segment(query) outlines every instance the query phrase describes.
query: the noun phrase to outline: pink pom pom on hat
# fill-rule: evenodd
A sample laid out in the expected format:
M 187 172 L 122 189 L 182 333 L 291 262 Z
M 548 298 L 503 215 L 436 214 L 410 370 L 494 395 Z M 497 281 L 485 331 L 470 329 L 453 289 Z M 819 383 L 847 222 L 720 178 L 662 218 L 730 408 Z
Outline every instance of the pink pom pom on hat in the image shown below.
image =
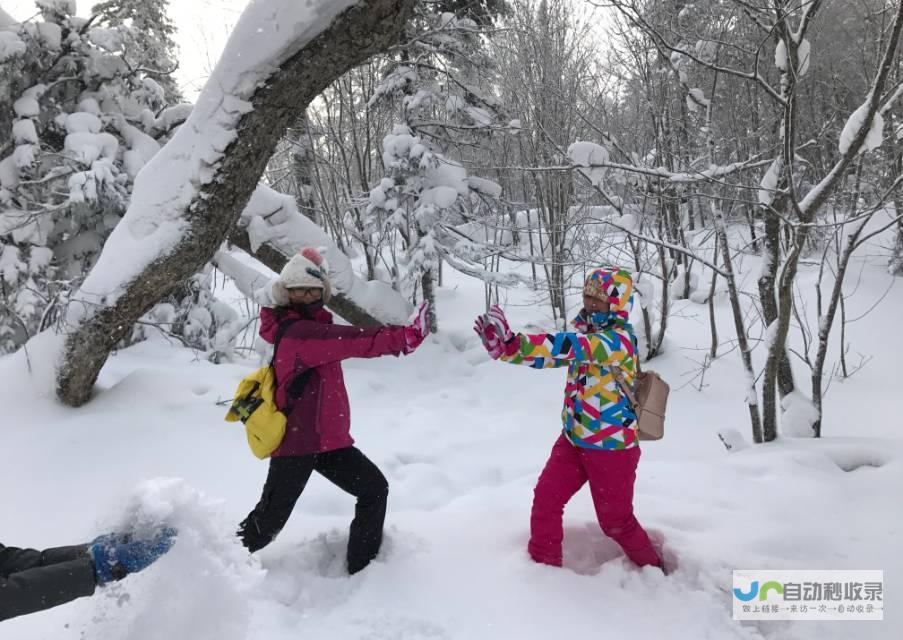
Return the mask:
M 323 258 L 319 251 L 313 247 L 305 247 L 299 251 L 299 254 L 306 258 L 312 262 L 317 266 L 322 266 Z

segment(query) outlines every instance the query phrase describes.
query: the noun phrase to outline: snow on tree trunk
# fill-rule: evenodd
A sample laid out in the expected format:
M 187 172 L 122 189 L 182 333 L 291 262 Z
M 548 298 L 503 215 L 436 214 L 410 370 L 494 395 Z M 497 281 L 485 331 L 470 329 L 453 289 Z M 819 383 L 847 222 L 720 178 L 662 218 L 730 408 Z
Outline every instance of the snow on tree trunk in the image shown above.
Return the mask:
M 252 3 L 246 8 L 188 121 L 138 176 L 129 210 L 110 238 L 98 262 L 71 303 L 67 316 L 69 331 L 65 336 L 57 371 L 56 392 L 62 403 L 78 407 L 87 401 L 100 370 L 114 345 L 149 308 L 210 260 L 245 207 L 282 133 L 333 79 L 398 40 L 414 1 L 362 0 L 357 3 L 322 0 L 299 6 L 292 0 L 271 0 Z

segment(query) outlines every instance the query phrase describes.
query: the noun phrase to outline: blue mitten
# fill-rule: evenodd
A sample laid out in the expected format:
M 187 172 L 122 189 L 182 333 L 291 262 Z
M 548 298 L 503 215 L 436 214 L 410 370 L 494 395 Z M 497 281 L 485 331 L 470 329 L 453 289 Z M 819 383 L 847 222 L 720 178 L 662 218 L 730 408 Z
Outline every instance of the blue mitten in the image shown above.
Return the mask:
M 124 534 L 112 533 L 106 533 L 108 534 L 103 534 L 97 537 L 88 544 L 89 549 L 95 545 L 104 545 L 113 544 L 124 539 L 125 538 Z
M 123 579 L 126 575 L 143 570 L 167 552 L 173 546 L 177 532 L 174 528 L 166 527 L 150 539 L 135 539 L 129 534 L 109 534 L 96 538 L 89 548 L 94 564 L 96 582 L 100 585 Z

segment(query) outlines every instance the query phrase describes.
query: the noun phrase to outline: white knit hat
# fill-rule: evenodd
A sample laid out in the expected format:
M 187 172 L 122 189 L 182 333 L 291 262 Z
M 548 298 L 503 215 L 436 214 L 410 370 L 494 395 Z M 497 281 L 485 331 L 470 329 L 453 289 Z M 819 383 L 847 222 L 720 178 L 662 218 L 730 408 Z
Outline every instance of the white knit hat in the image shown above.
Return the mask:
M 287 289 L 296 287 L 317 288 L 323 289 L 323 300 L 327 302 L 331 292 L 328 276 L 328 265 L 318 250 L 312 247 L 305 247 L 285 264 L 279 276 L 279 283 Z

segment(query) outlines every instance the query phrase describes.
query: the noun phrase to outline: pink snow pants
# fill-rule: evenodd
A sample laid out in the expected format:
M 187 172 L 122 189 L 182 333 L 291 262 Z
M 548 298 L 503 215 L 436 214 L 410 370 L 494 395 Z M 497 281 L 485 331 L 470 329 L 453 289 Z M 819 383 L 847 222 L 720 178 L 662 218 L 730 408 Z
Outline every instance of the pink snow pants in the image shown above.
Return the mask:
M 537 562 L 557 566 L 562 565 L 563 516 L 565 505 L 588 480 L 598 520 L 603 532 L 618 543 L 630 559 L 639 566 L 650 565 L 661 566 L 661 561 L 646 532 L 635 518 L 632 503 L 636 470 L 640 455 L 640 447 L 609 451 L 587 449 L 573 446 L 563 434 L 557 440 L 535 487 L 531 518 L 531 532 L 528 548 L 531 557 Z

